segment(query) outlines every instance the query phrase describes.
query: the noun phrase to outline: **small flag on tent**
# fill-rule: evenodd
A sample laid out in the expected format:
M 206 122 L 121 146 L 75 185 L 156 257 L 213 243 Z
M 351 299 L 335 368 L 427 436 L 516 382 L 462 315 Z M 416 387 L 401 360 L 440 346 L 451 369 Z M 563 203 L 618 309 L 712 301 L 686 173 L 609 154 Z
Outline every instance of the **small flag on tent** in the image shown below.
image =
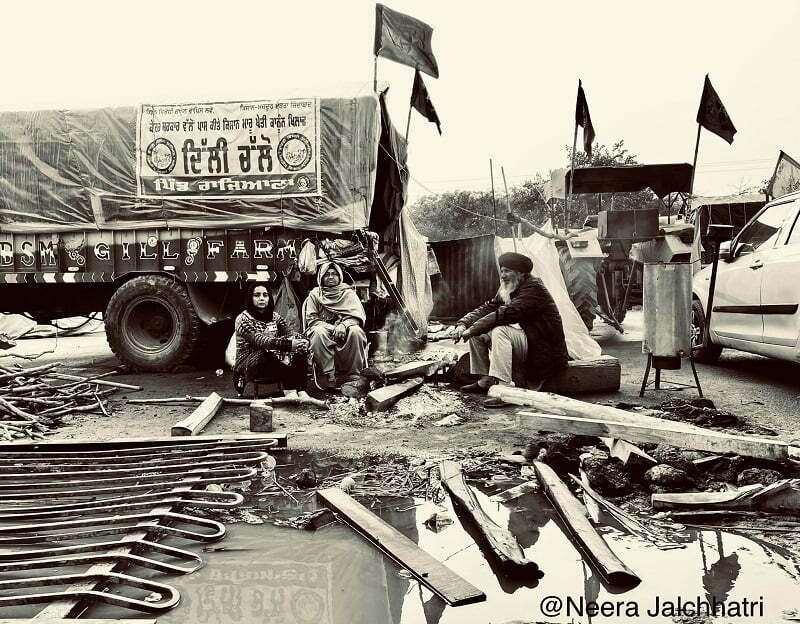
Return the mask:
M 721 100 L 714 89 L 711 83 L 708 75 L 706 75 L 702 94 L 696 120 L 702 127 L 726 140 L 730 144 L 732 144 L 733 138 L 737 131 L 732 122 Z
M 375 56 L 382 56 L 396 62 L 410 66 L 435 78 L 439 77 L 438 66 L 431 47 L 432 27 L 417 19 L 399 12 L 392 10 L 381 4 L 376 4 L 376 16 L 374 50 Z
M 774 172 L 766 192 L 773 198 L 777 198 L 800 189 L 800 163 L 781 150 L 779 156 Z
M 415 70 L 415 75 L 411 97 L 411 106 L 414 108 L 429 121 L 436 124 L 439 134 L 441 134 L 440 120 L 430 98 L 426 87 L 418 70 Z
M 591 157 L 592 151 L 591 147 L 595 137 L 595 132 L 592 123 L 585 94 L 580 79 L 579 84 L 576 106 L 575 117 L 575 121 L 577 125 L 581 126 L 584 130 L 583 134 L 584 150 L 587 155 Z

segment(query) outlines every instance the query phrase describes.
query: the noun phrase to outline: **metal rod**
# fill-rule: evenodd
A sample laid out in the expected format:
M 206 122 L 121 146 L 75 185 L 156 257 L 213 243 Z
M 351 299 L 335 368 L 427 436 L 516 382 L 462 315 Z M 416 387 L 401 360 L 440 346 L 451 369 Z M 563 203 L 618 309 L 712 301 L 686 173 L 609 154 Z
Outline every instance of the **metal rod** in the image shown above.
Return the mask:
M 690 181 L 689 198 L 688 197 L 687 215 L 691 214 L 691 205 L 693 197 L 693 187 L 695 178 L 695 174 L 697 163 L 699 149 L 699 145 L 701 132 L 701 126 L 698 122 L 698 126 L 694 154 L 692 170 Z
M 567 220 L 567 215 L 571 209 L 574 181 L 575 160 L 575 156 L 577 141 L 578 125 L 576 120 L 574 131 L 572 150 L 571 156 L 570 179 L 570 183 L 568 197 L 565 203 L 564 218 L 564 228 L 566 233 L 568 227 Z
M 706 312 L 706 317 L 705 330 L 703 338 L 703 345 L 710 344 L 710 328 L 713 309 L 713 303 L 718 264 L 719 260 L 719 252 L 720 242 L 715 240 L 714 245 L 714 254 L 713 258 Z
M 493 163 L 491 158 L 489 159 L 490 169 L 490 177 L 491 183 L 492 201 L 494 221 L 494 230 L 496 236 L 497 234 L 497 223 L 496 202 L 494 185 L 493 176 Z
M 505 192 L 506 205 L 507 211 L 510 216 L 511 210 L 508 191 L 504 169 L 501 165 L 501 171 Z M 513 225 L 511 226 L 512 232 L 512 239 L 514 247 L 514 250 L 516 253 L 517 249 L 515 226 Z M 496 212 L 495 214 L 495 224 L 496 222 Z

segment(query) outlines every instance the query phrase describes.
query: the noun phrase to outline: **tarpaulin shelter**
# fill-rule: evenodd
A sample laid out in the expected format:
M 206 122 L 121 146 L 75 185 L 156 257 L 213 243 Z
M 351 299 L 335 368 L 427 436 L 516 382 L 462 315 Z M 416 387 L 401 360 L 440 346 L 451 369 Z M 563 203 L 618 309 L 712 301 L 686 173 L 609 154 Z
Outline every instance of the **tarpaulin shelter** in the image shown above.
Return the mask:
M 573 194 L 591 193 L 634 192 L 650 188 L 660 199 L 671 193 L 690 193 L 692 167 L 688 162 L 667 164 L 591 167 L 574 169 L 574 181 L 572 181 L 572 170 L 565 173 L 565 189 L 570 189 L 571 180 Z
M 560 268 L 558 252 L 552 239 L 538 234 L 534 234 L 529 237 L 514 239 L 488 235 L 456 240 L 431 243 L 441 271 L 441 279 L 435 283 L 433 316 L 458 318 L 494 296 L 498 289 L 499 277 L 497 259 L 501 253 L 515 249 L 531 258 L 534 265 L 532 274 L 542 280 L 555 302 L 561 316 L 569 354 L 574 359 L 592 359 L 600 356 L 601 348 L 590 335 L 569 296 Z M 552 232 L 552 226 L 548 224 L 544 230 Z
M 388 179 L 379 169 L 378 146 L 384 136 L 393 134 L 382 97 L 359 90 L 341 97 L 286 97 L 278 100 L 137 106 L 86 110 L 61 110 L 0 113 L 0 230 L 21 232 L 170 227 L 219 228 L 228 227 L 273 226 L 330 232 L 351 231 L 369 226 L 374 196 L 381 197 L 378 207 L 390 211 L 385 227 L 397 220 L 391 208 L 404 193 L 404 182 L 389 175 L 391 189 L 376 188 L 376 178 Z

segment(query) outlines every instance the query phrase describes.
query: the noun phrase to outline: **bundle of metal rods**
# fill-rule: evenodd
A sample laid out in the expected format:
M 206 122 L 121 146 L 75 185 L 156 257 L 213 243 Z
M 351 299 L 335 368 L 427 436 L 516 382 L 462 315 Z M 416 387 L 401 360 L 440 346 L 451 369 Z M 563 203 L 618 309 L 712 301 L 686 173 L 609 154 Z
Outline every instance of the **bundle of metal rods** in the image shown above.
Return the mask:
M 29 368 L 0 366 L 0 440 L 8 441 L 18 438 L 44 439 L 45 434 L 61 424 L 63 416 L 83 412 L 93 412 L 109 416 L 104 398 L 120 389 L 141 390 L 141 387 L 102 380 L 113 372 L 106 373 L 92 377 L 85 377 L 56 373 L 55 369 L 60 365 L 56 362 Z

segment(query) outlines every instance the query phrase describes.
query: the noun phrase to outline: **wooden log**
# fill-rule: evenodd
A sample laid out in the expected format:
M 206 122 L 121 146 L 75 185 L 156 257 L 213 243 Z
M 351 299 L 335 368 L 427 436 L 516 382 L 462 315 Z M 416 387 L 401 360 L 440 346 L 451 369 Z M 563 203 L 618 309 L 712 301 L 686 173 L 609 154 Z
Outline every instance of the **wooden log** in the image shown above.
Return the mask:
M 755 510 L 775 513 L 800 514 L 800 490 L 796 484 L 798 480 L 789 480 L 770 486 L 754 485 L 741 488 L 735 491 L 717 492 L 701 492 L 652 494 L 651 499 L 652 508 L 658 510 L 667 510 L 688 511 L 701 509 L 712 511 L 719 510 L 748 511 Z
M 384 411 L 388 409 L 393 405 L 401 398 L 411 393 L 420 387 L 425 379 L 421 377 L 415 377 L 399 383 L 379 388 L 368 393 L 366 401 L 368 411 Z
M 17 370 L 11 369 L 11 371 L 0 375 L 0 381 L 8 379 L 13 379 L 19 377 L 32 377 L 53 369 L 61 364 L 59 361 L 54 363 L 46 364 L 41 366 L 26 368 L 21 368 Z
M 552 415 L 533 412 L 519 411 L 518 418 L 520 423 L 535 429 L 555 432 L 602 437 L 611 437 L 641 442 L 664 444 L 690 449 L 710 451 L 720 453 L 730 453 L 778 461 L 786 460 L 788 454 L 788 445 L 774 440 L 732 435 L 712 430 L 689 431 L 673 426 L 671 421 L 657 420 L 656 426 L 616 422 L 605 420 Z
M 439 463 L 439 467 L 442 484 L 449 493 L 455 505 L 459 505 L 467 514 L 474 525 L 478 528 L 495 555 L 503 565 L 512 565 L 522 567 L 528 566 L 538 568 L 537 564 L 527 559 L 524 554 L 515 537 L 505 528 L 499 526 L 486 513 L 480 505 L 475 495 L 465 481 L 461 467 L 457 462 L 446 460 Z
M 569 361 L 566 367 L 551 377 L 547 379 L 542 389 L 543 391 L 569 395 L 596 392 L 615 392 L 620 389 L 621 375 L 621 367 L 618 359 L 608 355 L 602 355 L 599 359 Z
M 339 488 L 329 488 L 317 491 L 318 498 L 329 508 L 338 514 L 347 524 L 400 566 L 408 571 L 420 582 L 451 606 L 465 605 L 486 600 L 486 595 L 415 544 L 396 529 L 385 522 Z
M 176 436 L 190 436 L 195 435 L 204 428 L 207 423 L 214 417 L 223 404 L 223 399 L 218 393 L 212 393 L 209 397 L 198 406 L 188 417 L 174 425 L 171 430 L 171 435 Z
M 433 367 L 438 368 L 440 363 L 436 361 L 417 360 L 407 363 L 385 372 L 384 375 L 388 378 L 403 378 L 416 377 L 420 376 L 425 377 L 429 376 Z
M 533 461 L 534 468 L 541 485 L 550 501 L 559 514 L 570 536 L 576 543 L 578 549 L 593 567 L 612 585 L 635 586 L 641 582 L 640 578 L 623 563 L 611 550 L 587 519 L 587 512 L 585 508 L 549 466 L 539 461 Z
M 300 405 L 307 404 L 326 409 L 330 407 L 323 401 L 309 397 L 291 396 L 289 397 L 277 397 L 261 399 L 253 399 L 231 398 L 223 397 L 223 403 L 226 405 L 232 405 L 249 406 L 255 401 L 263 402 L 269 405 Z M 199 397 L 187 395 L 183 397 L 154 398 L 150 399 L 132 399 L 127 401 L 128 404 L 159 404 L 195 402 L 200 403 L 206 400 L 209 397 Z
M 73 375 L 58 373 L 49 373 L 43 376 L 57 379 L 75 381 L 92 382 L 90 383 L 111 387 L 136 391 L 141 391 L 143 387 L 122 383 L 109 381 L 99 378 L 110 375 L 115 373 L 113 372 L 106 373 L 90 378 Z
M 686 423 L 671 421 L 635 413 L 612 407 L 586 402 L 563 396 L 545 392 L 541 392 L 496 384 L 489 389 L 488 396 L 497 397 L 510 404 L 531 407 L 536 411 L 547 414 L 585 418 L 591 418 L 616 422 L 649 425 L 654 426 L 658 423 L 668 422 L 674 427 L 689 431 L 703 432 L 708 430 Z

